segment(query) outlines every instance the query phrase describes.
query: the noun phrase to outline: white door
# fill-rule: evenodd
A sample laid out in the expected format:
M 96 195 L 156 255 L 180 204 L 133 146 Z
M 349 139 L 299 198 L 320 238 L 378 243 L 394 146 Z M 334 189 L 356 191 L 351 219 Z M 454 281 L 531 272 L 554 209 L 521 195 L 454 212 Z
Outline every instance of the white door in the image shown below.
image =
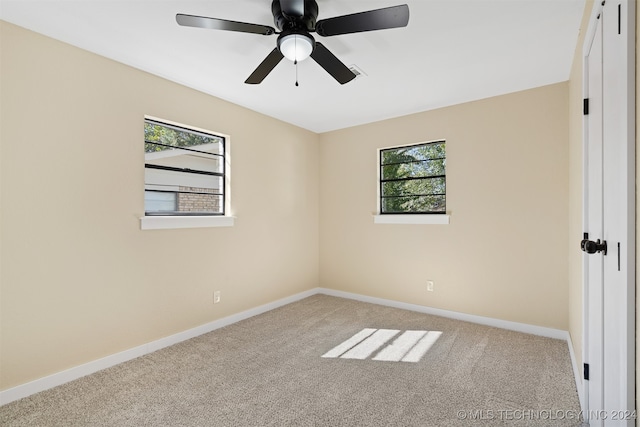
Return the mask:
M 585 389 L 587 410 L 585 419 L 592 426 L 635 425 L 635 243 L 635 196 L 635 159 L 633 85 L 633 49 L 629 49 L 635 30 L 630 14 L 635 18 L 634 1 L 625 1 L 614 3 L 608 2 L 596 7 L 585 48 L 585 96 L 588 100 L 588 111 L 585 115 L 584 238 L 582 245 L 585 269 L 585 315 L 584 360 L 588 367 L 588 378 Z
M 586 282 L 585 298 L 586 304 L 587 333 L 584 339 L 586 351 L 585 361 L 588 365 L 588 371 L 585 367 L 585 375 L 589 379 L 587 388 L 589 413 L 595 408 L 604 408 L 603 380 L 604 340 L 603 308 L 604 294 L 604 251 L 598 250 L 597 243 L 604 238 L 603 199 L 603 140 L 602 117 L 602 19 L 597 19 L 593 40 L 586 59 L 585 76 L 587 80 L 588 112 L 585 118 L 586 122 L 585 135 L 586 142 L 585 151 L 585 180 L 586 184 L 585 199 L 586 210 L 585 215 L 585 233 L 582 248 L 594 253 L 584 255 Z M 596 247 L 586 248 L 586 241 L 595 241 Z M 592 418 L 591 425 L 603 425 Z

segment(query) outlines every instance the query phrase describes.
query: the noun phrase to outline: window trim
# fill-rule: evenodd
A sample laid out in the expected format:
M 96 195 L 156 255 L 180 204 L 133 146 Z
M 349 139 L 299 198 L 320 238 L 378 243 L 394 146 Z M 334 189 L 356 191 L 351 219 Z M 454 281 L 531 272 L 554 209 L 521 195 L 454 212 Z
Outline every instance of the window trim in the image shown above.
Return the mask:
M 404 214 L 377 214 L 372 216 L 375 224 L 407 224 L 430 225 L 448 225 L 450 222 L 450 214 L 412 214 L 408 215 Z
M 167 216 L 153 215 L 151 216 L 144 216 L 140 218 L 140 224 L 141 230 L 175 229 L 192 228 L 227 227 L 232 227 L 235 223 L 235 217 L 231 216 L 210 215 L 204 216 Z
M 160 118 L 148 115 L 144 115 L 144 121 L 150 120 L 166 125 L 219 137 L 223 139 L 223 174 L 222 178 L 223 184 L 223 214 L 200 215 L 196 214 L 170 215 L 164 215 L 160 214 L 152 215 L 147 215 L 144 211 L 144 203 L 143 206 L 143 214 L 140 218 L 140 230 L 174 229 L 195 228 L 224 227 L 230 227 L 234 226 L 236 217 L 232 214 L 231 203 L 231 173 L 230 162 L 231 156 L 230 152 L 231 138 L 229 135 L 200 128 L 193 126 L 186 126 L 183 124 Z M 144 194 L 144 184 L 142 190 Z
M 429 141 L 386 147 L 378 149 L 377 164 L 377 210 L 373 217 L 375 224 L 438 224 L 447 225 L 450 221 L 450 216 L 447 212 L 446 207 L 446 189 L 445 192 L 445 212 L 435 212 L 431 213 L 419 212 L 390 212 L 388 213 L 382 212 L 382 186 L 384 181 L 382 179 L 382 152 L 391 149 L 405 148 L 434 143 L 446 143 L 446 138 L 440 138 Z M 444 176 L 446 187 L 446 172 Z

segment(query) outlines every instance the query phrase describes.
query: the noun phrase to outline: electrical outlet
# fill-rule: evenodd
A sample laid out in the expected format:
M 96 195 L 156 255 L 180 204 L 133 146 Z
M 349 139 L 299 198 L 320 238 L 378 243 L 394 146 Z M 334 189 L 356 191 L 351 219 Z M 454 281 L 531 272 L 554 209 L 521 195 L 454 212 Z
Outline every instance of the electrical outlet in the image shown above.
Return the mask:
M 221 292 L 219 291 L 214 291 L 213 296 L 213 303 L 215 304 L 220 302 L 221 298 Z
M 432 292 L 434 291 L 434 281 L 430 280 L 428 280 L 427 283 L 427 291 Z

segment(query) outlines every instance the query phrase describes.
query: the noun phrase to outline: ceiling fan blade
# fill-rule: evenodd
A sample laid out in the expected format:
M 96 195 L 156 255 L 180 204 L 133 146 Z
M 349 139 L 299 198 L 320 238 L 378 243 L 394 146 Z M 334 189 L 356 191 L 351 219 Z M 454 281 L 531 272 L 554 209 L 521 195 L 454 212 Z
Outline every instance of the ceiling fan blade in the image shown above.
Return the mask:
M 267 35 L 275 34 L 275 29 L 269 26 L 247 23 L 233 21 L 215 18 L 197 16 L 182 14 L 176 14 L 176 20 L 179 25 L 185 26 L 221 30 Z
M 305 0 L 280 0 L 280 4 L 282 12 L 287 15 L 291 17 L 300 17 L 304 16 L 304 6 Z
M 277 47 L 271 52 L 248 78 L 245 82 L 247 84 L 257 84 L 261 83 L 264 79 L 275 67 L 284 57 Z
M 350 81 L 357 76 L 325 47 L 325 46 L 316 41 L 315 48 L 311 54 L 311 57 L 334 78 L 341 84 L 344 84 Z
M 330 36 L 370 31 L 393 28 L 404 27 L 408 25 L 409 17 L 409 9 L 407 4 L 396 6 L 330 18 L 318 21 L 316 25 L 316 33 L 322 36 Z

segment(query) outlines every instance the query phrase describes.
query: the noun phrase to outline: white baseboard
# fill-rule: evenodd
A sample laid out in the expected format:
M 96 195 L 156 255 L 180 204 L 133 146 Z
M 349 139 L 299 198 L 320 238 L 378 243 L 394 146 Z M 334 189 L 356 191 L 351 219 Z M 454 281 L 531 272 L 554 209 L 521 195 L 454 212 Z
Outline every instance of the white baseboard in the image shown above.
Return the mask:
M 318 293 L 318 289 L 314 288 L 291 296 L 241 312 L 167 337 L 83 364 L 12 388 L 0 392 L 0 406 L 31 395 L 66 383 L 113 366 L 153 352 L 212 331 L 266 312 L 314 295 Z
M 567 331 L 515 322 L 462 313 L 448 310 L 438 309 L 420 305 L 373 297 L 330 289 L 324 288 L 319 288 L 319 293 L 333 296 L 402 309 L 449 318 L 489 326 L 546 337 L 551 338 L 566 340 L 567 336 Z
M 220 319 L 158 340 L 68 369 L 0 392 L 0 406 L 31 395 L 77 379 L 96 372 L 150 353 L 266 312 L 317 294 L 321 294 L 354 300 L 445 317 L 463 321 L 557 339 L 565 340 L 568 344 L 581 405 L 583 407 L 581 374 L 577 366 L 569 334 L 567 331 L 508 321 L 429 307 L 324 288 L 315 288 Z

